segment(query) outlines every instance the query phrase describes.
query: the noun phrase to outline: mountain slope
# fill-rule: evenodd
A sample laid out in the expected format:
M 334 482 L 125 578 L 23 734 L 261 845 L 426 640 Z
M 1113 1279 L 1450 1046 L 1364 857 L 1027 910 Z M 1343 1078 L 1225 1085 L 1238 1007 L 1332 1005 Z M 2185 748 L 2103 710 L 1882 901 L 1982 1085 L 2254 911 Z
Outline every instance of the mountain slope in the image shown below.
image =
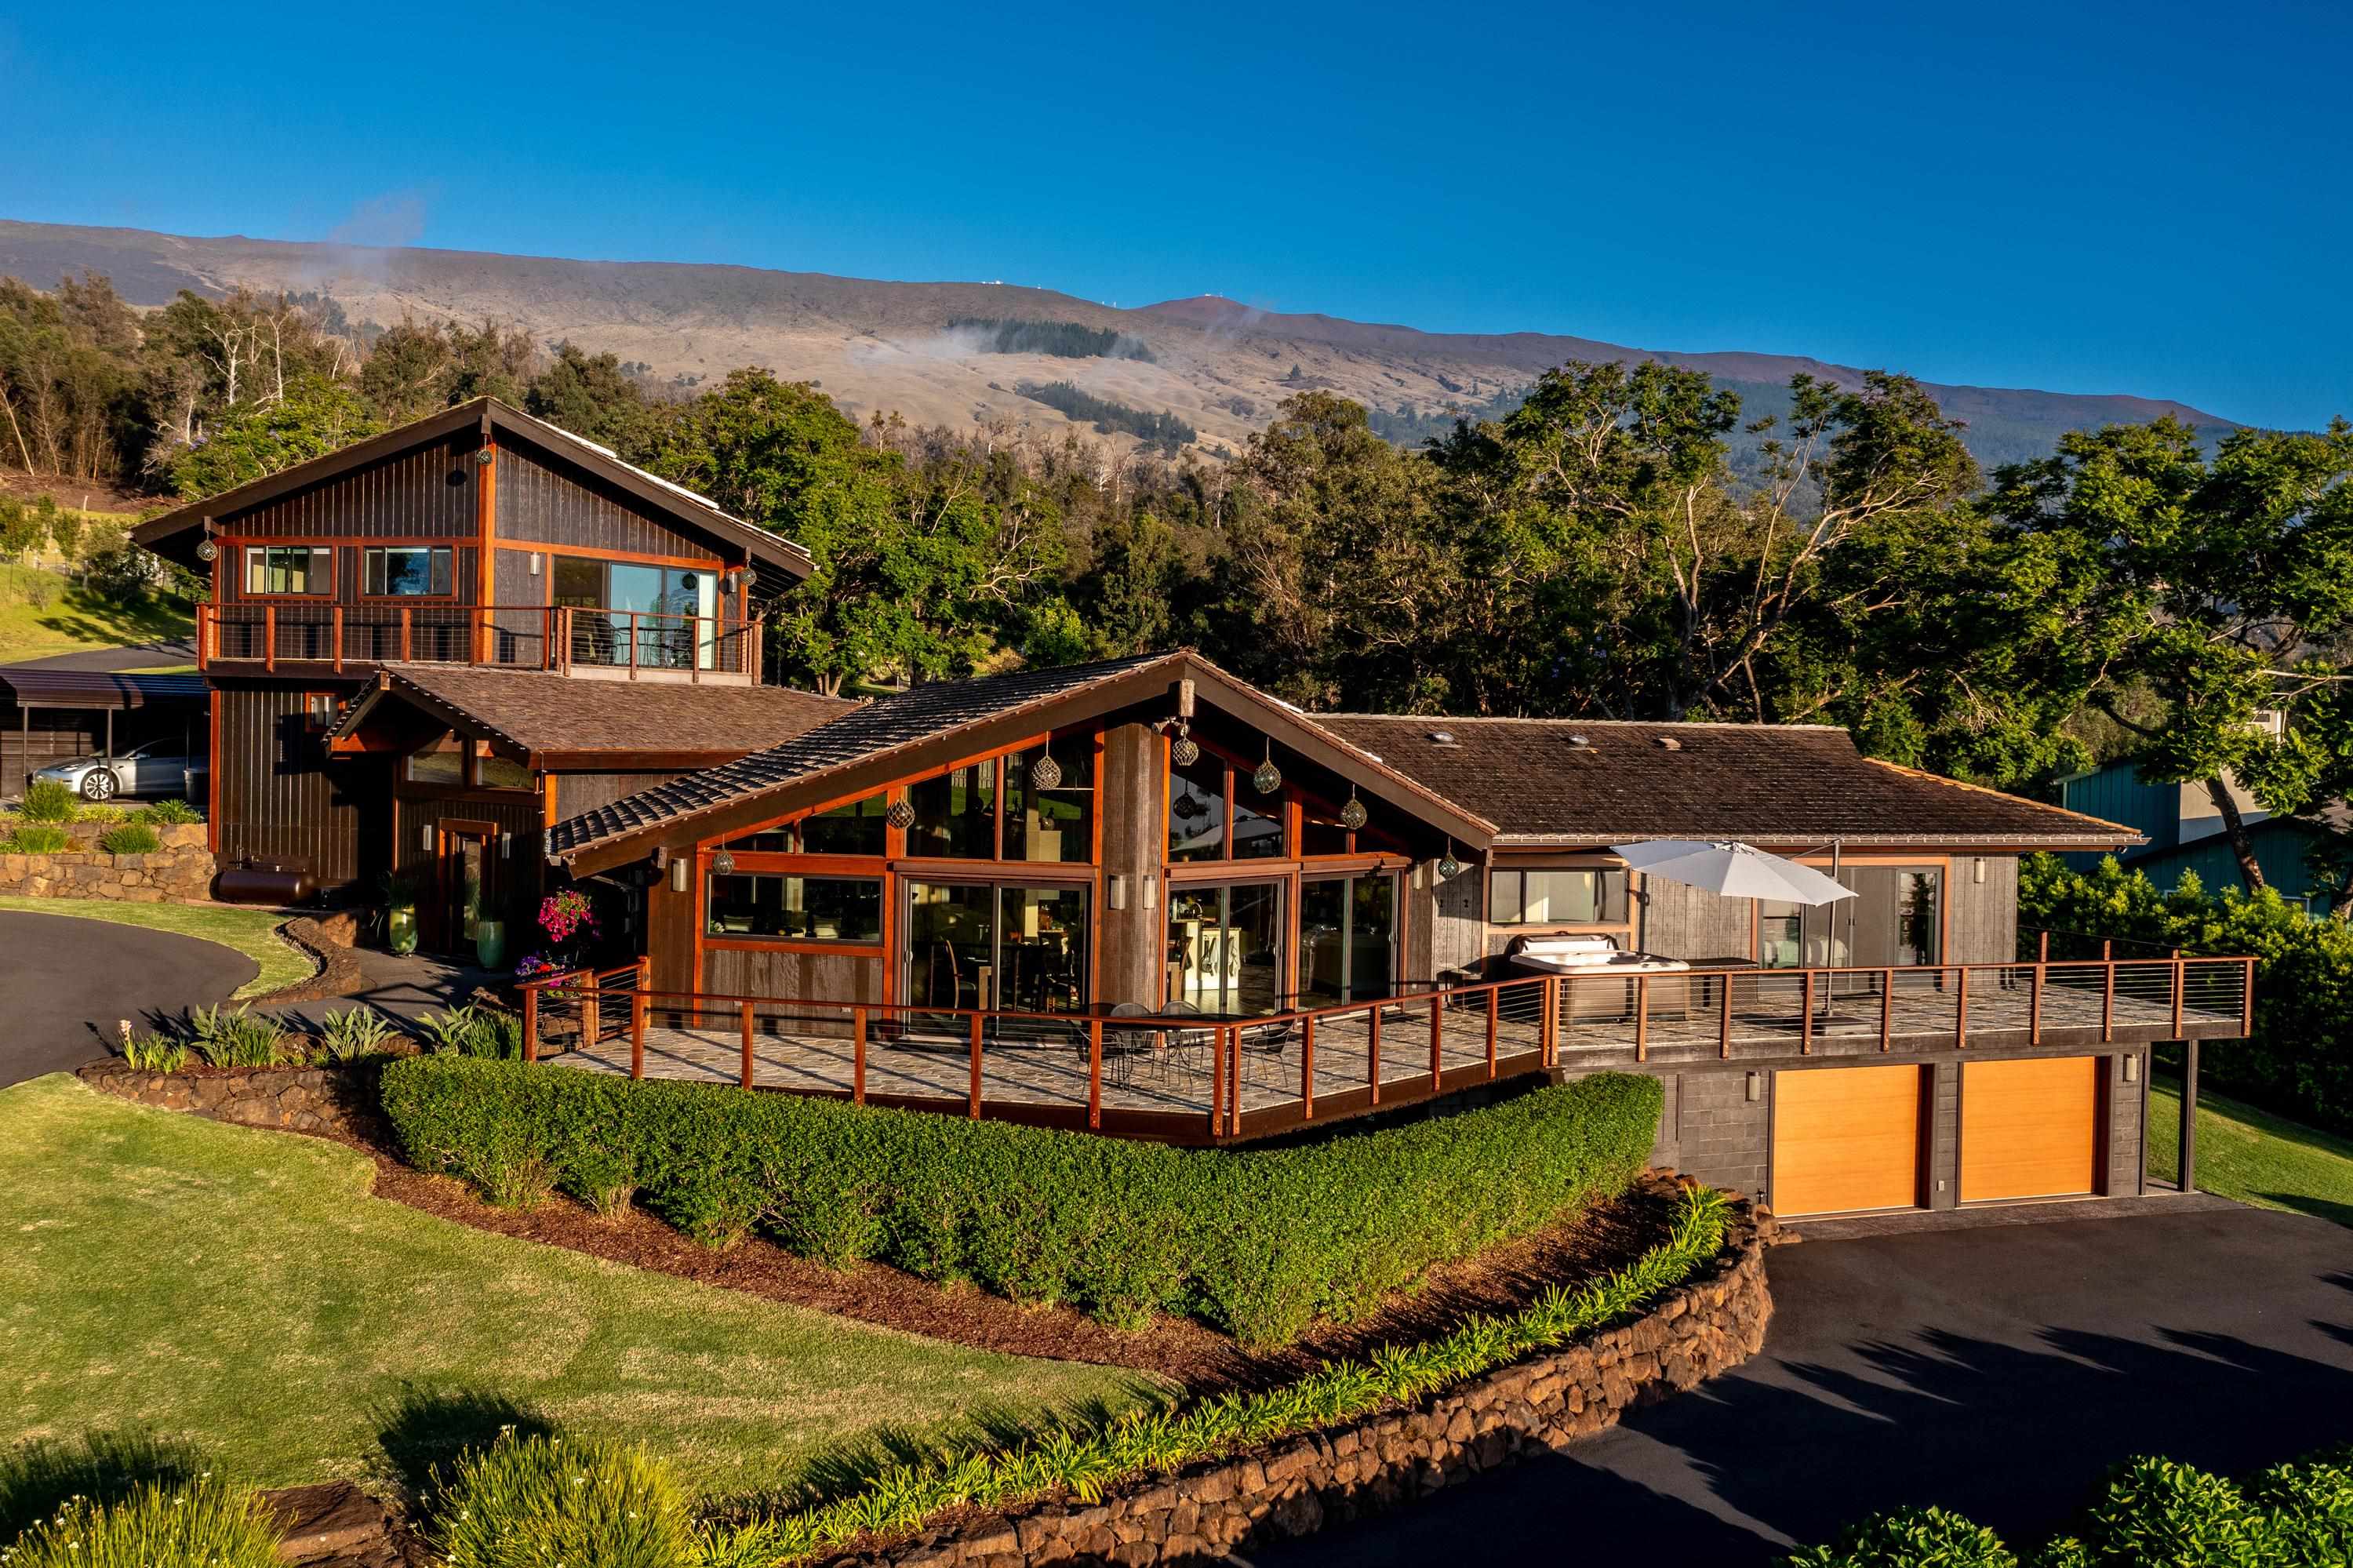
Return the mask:
M 1748 353 L 1665 353 L 1545 334 L 1440 334 L 1319 315 L 1267 313 L 1213 295 L 1121 311 L 1049 290 L 973 282 L 891 282 L 710 264 L 588 261 L 419 249 L 379 249 L 0 221 L 0 270 L 47 288 L 69 271 L 104 272 L 133 304 L 160 305 L 183 288 L 215 295 L 237 287 L 330 294 L 354 322 L 497 318 L 520 323 L 543 342 L 570 341 L 649 366 L 657 377 L 714 378 L 741 365 L 763 365 L 790 377 L 815 380 L 854 415 L 893 409 L 915 423 L 962 426 L 1002 422 L 1049 431 L 1070 421 L 1018 391 L 1020 384 L 1070 379 L 1094 396 L 1153 412 L 1170 410 L 1198 429 L 1205 452 L 1232 451 L 1287 395 L 1323 386 L 1382 411 L 1388 428 L 1407 432 L 1431 428 L 1444 408 L 1486 405 L 1567 359 L 1653 359 L 1698 369 L 1741 391 L 1753 414 L 1778 407 L 1788 377 L 1799 370 L 1852 385 L 1860 371 L 1802 357 Z M 2062 430 L 2173 413 L 2211 434 L 2230 423 L 2179 403 L 2144 397 L 1931 386 L 1947 413 L 1968 421 L 1970 445 L 1988 465 L 2045 452 Z M 1061 321 L 1115 334 L 1148 352 L 1148 357 L 1081 357 L 994 352 L 986 334 L 953 324 L 977 320 Z

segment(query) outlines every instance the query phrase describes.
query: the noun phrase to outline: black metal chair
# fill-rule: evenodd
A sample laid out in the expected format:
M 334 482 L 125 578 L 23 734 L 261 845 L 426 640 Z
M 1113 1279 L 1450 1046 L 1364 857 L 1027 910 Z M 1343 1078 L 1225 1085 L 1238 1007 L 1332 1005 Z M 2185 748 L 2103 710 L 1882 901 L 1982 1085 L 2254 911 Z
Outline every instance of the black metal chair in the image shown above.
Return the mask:
M 1154 1050 L 1155 1032 L 1148 1030 L 1106 1027 L 1103 1033 L 1103 1068 L 1105 1080 L 1122 1088 L 1132 1083 L 1135 1061 Z M 1151 1010 L 1134 1002 L 1123 1002 L 1111 1007 L 1108 1016 L 1114 1019 L 1151 1017 Z M 1088 1034 L 1082 1033 L 1075 1044 L 1082 1060 L 1090 1056 L 1092 1048 Z

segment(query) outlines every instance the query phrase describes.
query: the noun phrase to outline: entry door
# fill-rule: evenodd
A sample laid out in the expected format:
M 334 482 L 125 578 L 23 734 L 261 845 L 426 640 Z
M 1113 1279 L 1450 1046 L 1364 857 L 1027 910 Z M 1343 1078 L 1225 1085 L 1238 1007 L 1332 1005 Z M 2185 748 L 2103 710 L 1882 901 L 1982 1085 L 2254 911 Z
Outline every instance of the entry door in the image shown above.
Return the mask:
M 2100 1058 L 2087 1056 L 1968 1062 L 1962 1070 L 1959 1160 L 1959 1197 L 1963 1202 L 2090 1194 L 2097 1190 L 2100 1150 Z
M 473 940 L 472 923 L 467 914 L 470 906 L 495 916 L 501 908 L 501 891 L 496 885 L 498 860 L 494 852 L 499 829 L 492 822 L 448 819 L 436 825 L 435 895 L 427 939 L 438 952 L 461 953 Z
M 1917 1065 L 1779 1071 L 1774 1075 L 1771 1202 L 1777 1213 L 1787 1216 L 1914 1207 L 1920 1204 L 1923 1071 Z

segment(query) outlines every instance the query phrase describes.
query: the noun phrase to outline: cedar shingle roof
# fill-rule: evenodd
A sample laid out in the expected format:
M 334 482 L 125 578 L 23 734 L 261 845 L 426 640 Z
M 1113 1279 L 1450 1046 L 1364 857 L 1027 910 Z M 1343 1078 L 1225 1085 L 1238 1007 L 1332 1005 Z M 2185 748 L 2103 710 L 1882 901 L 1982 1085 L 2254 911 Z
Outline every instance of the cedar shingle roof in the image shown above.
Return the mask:
M 738 755 L 767 748 L 859 708 L 856 703 L 783 687 L 669 682 L 626 682 L 485 666 L 393 662 L 382 664 L 382 694 L 461 715 L 486 738 L 502 739 L 531 754 L 613 751 L 617 764 L 632 753 L 733 752 Z M 353 734 L 374 704 L 375 694 L 353 706 L 336 728 L 337 735 Z
M 1030 707 L 1049 704 L 1105 681 L 1179 657 L 1159 653 L 1063 668 L 1029 670 L 964 681 L 932 683 L 873 700 L 782 743 L 730 763 L 698 771 L 559 822 L 551 832 L 548 853 L 562 856 L 620 834 L 696 814 Z
M 1461 807 L 1497 824 L 1499 845 L 1593 845 L 1646 838 L 1734 839 L 1761 845 L 1968 842 L 2101 847 L 2134 841 L 2134 830 L 2067 810 L 1862 757 L 1845 729 L 1826 726 L 1343 715 L 1321 715 L 1315 722 Z

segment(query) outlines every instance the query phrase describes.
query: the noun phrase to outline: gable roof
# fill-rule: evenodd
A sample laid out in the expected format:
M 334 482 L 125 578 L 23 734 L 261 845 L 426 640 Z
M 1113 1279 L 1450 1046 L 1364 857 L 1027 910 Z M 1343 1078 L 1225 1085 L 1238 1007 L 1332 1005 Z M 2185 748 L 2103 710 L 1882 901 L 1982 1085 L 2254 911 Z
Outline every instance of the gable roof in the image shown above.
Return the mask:
M 502 743 L 537 769 L 604 766 L 617 771 L 704 766 L 776 746 L 858 708 L 857 703 L 782 687 L 713 683 L 632 682 L 588 679 L 549 673 L 448 663 L 389 662 L 380 666 L 375 685 L 347 710 L 330 739 L 354 739 L 385 701 L 402 701 L 477 737 Z
M 1461 838 L 1484 843 L 1493 828 L 1323 727 L 1317 719 L 1240 681 L 1189 650 L 921 685 L 881 698 L 770 749 L 670 781 L 560 822 L 550 832 L 550 856 L 594 869 L 632 857 L 623 845 L 642 835 L 889 759 L 906 759 L 909 768 L 927 748 L 1019 721 L 1031 734 L 1141 701 L 1187 678 L 1214 705 L 1243 712 L 1301 755 L 1350 778 Z
M 664 512 L 681 525 L 737 546 L 754 558 L 804 578 L 813 567 L 807 553 L 789 539 L 730 514 L 691 490 L 623 461 L 609 449 L 518 410 L 494 397 L 483 396 L 188 505 L 137 525 L 130 535 L 139 546 L 162 552 L 199 528 L 206 518 L 224 519 L 306 487 L 430 443 L 470 428 L 505 432 L 545 449 Z
M 1323 715 L 1324 726 L 1451 800 L 1495 821 L 1497 846 L 1592 846 L 1647 838 L 1730 838 L 1763 846 L 1894 843 L 2010 844 L 2055 848 L 2115 846 L 2135 842 L 2138 832 L 2119 824 L 1861 756 L 1847 730 L 1833 726 L 1353 715 Z

